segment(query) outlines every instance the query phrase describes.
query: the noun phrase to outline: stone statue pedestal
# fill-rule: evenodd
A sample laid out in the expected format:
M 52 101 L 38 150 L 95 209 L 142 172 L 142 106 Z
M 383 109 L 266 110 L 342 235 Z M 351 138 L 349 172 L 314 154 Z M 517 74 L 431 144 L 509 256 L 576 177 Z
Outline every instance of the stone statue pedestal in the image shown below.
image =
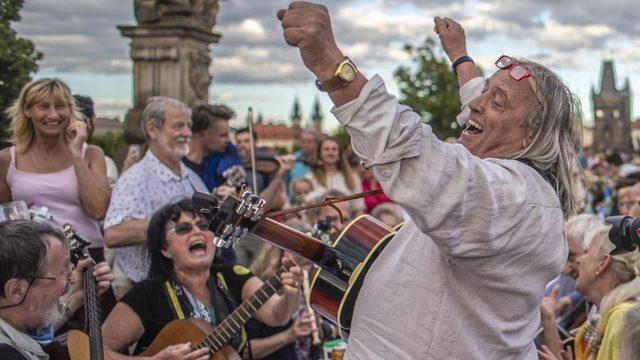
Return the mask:
M 171 1 L 136 0 L 136 17 L 140 25 L 130 26 L 117 26 L 123 36 L 131 39 L 130 55 L 133 62 L 133 106 L 126 115 L 124 127 L 126 141 L 131 144 L 144 142 L 140 126 L 140 118 L 148 98 L 155 96 L 165 96 L 181 100 L 192 107 L 208 102 L 208 90 L 212 80 L 209 69 L 211 63 L 210 44 L 219 42 L 221 34 L 212 30 L 217 12 L 217 1 L 209 0 L 206 9 L 178 1 L 173 6 L 166 6 Z

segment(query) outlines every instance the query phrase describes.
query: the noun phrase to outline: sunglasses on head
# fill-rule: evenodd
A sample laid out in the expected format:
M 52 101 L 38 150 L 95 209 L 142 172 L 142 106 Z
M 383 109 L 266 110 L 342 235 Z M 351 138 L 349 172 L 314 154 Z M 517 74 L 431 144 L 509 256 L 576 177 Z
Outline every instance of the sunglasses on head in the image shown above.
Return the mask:
M 171 231 L 176 233 L 178 235 L 184 235 L 188 234 L 192 232 L 194 227 L 193 223 L 189 222 L 178 222 L 175 226 Z M 208 231 L 209 223 L 204 220 L 200 220 L 194 225 L 201 231 Z
M 510 70 L 509 74 L 514 80 L 519 81 L 526 78 L 533 90 L 536 97 L 541 104 L 544 104 L 542 96 L 538 89 L 537 83 L 533 77 L 531 72 L 522 64 L 518 62 L 514 59 L 506 55 L 502 55 L 495 63 L 498 68 L 504 70 Z

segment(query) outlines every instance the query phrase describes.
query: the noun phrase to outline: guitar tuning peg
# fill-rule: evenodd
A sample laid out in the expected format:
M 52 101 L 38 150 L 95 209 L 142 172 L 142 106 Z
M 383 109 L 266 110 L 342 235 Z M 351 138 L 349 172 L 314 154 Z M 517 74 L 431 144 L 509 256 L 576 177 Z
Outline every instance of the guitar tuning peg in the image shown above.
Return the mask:
M 231 245 L 232 248 L 236 248 L 238 245 L 241 239 L 238 237 L 237 237 L 232 240 Z
M 249 202 L 253 196 L 252 192 L 246 191 L 242 194 L 242 200 L 245 201 Z
M 227 224 L 223 230 L 221 237 L 222 238 L 224 239 L 229 237 L 233 232 L 235 227 L 233 225 Z
M 266 203 L 267 202 L 263 199 L 260 199 L 258 203 L 258 208 L 261 209 Z
M 220 248 L 225 247 L 225 246 L 227 242 L 221 238 L 219 237 L 214 237 L 213 241 L 216 247 Z

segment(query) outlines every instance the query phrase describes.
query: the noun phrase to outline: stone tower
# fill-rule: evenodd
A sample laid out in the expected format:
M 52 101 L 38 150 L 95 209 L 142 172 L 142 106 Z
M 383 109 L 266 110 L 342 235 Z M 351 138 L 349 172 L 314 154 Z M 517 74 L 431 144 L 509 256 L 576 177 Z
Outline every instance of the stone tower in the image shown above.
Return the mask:
M 318 96 L 316 96 L 314 100 L 314 105 L 313 103 L 311 118 L 313 123 L 313 127 L 319 132 L 317 133 L 322 133 L 323 117 L 321 108 Z
M 181 100 L 192 107 L 208 102 L 209 87 L 212 81 L 209 69 L 211 62 L 211 53 L 210 44 L 218 42 L 222 34 L 213 31 L 219 6 L 218 0 L 134 0 L 134 6 L 137 25 L 117 26 L 123 36 L 131 39 L 130 55 L 133 62 L 133 106 L 127 114 L 124 126 L 127 143 L 140 143 L 144 141 L 139 124 L 140 118 L 148 98 L 155 96 L 165 96 Z
M 603 63 L 599 92 L 597 94 L 593 86 L 591 90 L 594 114 L 594 140 L 593 145 L 595 151 L 603 151 L 607 149 L 616 149 L 625 152 L 632 152 L 633 148 L 631 134 L 631 98 L 629 80 L 630 79 L 626 78 L 624 87 L 621 90 L 616 87 L 615 75 L 613 61 L 606 59 Z

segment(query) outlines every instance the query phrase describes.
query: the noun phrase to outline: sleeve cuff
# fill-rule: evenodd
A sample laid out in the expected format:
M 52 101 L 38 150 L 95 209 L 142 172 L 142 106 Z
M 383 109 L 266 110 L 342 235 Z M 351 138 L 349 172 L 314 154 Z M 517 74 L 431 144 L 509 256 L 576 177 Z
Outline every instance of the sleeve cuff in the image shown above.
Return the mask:
M 456 116 L 456 121 L 461 127 L 465 127 L 470 115 L 470 109 L 468 105 L 471 100 L 472 100 L 480 94 L 484 85 L 484 77 L 475 77 L 467 82 L 460 88 L 459 93 L 461 104 L 461 112 Z
M 362 89 L 358 97 L 355 99 L 337 108 L 334 106 L 331 111 L 338 121 L 344 126 L 348 124 L 367 99 L 372 91 L 384 86 L 384 82 L 380 76 L 376 74 L 370 79 L 368 81 Z

